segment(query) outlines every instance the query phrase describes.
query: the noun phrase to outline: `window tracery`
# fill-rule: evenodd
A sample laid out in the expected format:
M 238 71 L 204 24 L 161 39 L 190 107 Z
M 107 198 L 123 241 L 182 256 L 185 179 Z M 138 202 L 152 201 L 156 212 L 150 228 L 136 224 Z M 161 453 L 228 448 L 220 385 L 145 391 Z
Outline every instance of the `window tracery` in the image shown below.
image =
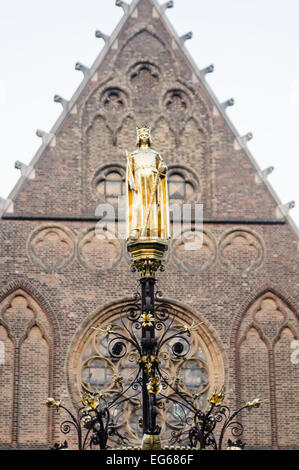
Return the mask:
M 93 183 L 97 194 L 100 198 L 102 200 L 113 205 L 117 204 L 117 198 L 125 193 L 125 169 L 120 165 L 110 165 L 103 168 L 101 168 L 95 175 Z
M 71 354 L 70 371 L 75 401 L 82 392 L 101 392 L 112 398 L 120 393 L 120 386 L 124 391 L 134 379 L 138 372 L 138 353 L 128 344 L 125 351 L 119 351 L 119 356 L 115 358 L 116 349 L 112 358 L 107 347 L 116 348 L 117 344 L 110 344 L 109 325 L 112 325 L 114 332 L 125 334 L 125 328 L 120 318 L 121 312 L 128 308 L 129 302 L 123 304 L 107 307 L 108 311 L 84 327 L 84 336 L 76 343 L 75 350 Z M 171 438 L 171 433 L 179 428 L 187 417 L 180 406 L 173 404 L 171 397 L 176 394 L 170 387 L 178 387 L 179 391 L 191 399 L 195 396 L 199 406 L 205 408 L 207 403 L 206 399 L 211 390 L 223 380 L 223 364 L 221 355 L 215 341 L 204 327 L 199 326 L 198 331 L 193 331 L 190 339 L 190 346 L 185 356 L 175 354 L 175 344 L 167 343 L 159 355 L 160 367 L 171 386 L 163 391 L 167 398 L 164 406 L 159 407 L 160 421 L 165 442 Z M 132 386 L 129 399 L 115 408 L 114 421 L 118 422 L 118 429 L 121 434 L 126 436 L 131 443 L 139 443 L 142 436 L 142 429 L 140 425 L 142 414 L 142 408 L 140 390 Z M 197 319 L 184 315 L 182 308 L 172 305 L 176 318 L 171 327 L 169 333 L 175 332 L 184 325 L 188 324 L 200 323 Z M 137 336 L 141 334 L 141 328 L 133 332 Z M 164 333 L 157 328 L 157 338 Z

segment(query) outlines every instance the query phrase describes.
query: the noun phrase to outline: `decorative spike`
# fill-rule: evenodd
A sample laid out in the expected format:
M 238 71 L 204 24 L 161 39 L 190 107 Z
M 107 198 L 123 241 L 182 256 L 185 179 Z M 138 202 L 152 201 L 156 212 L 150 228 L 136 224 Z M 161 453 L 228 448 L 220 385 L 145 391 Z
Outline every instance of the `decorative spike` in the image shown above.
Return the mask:
M 121 0 L 116 0 L 115 3 L 115 5 L 122 8 L 124 12 L 124 14 L 127 14 L 129 10 L 129 6 L 125 1 Z
M 98 29 L 95 33 L 96 38 L 100 38 L 104 40 L 105 42 L 105 43 L 109 41 L 109 37 L 110 36 L 106 35 L 99 30 Z
M 90 69 L 81 63 L 79 62 L 78 61 L 75 65 L 75 70 L 81 71 L 84 75 L 84 77 L 86 77 L 90 75 Z
M 60 103 L 62 106 L 64 111 L 67 111 L 68 109 L 68 101 L 59 95 L 55 95 L 54 98 L 54 102 Z
M 221 102 L 221 107 L 225 110 L 226 108 L 234 105 L 235 104 L 234 99 L 235 98 L 231 98 L 226 101 L 222 103 Z
M 203 69 L 201 69 L 201 73 L 204 75 L 211 73 L 214 71 L 214 65 L 212 64 L 208 66 Z
M 163 11 L 167 10 L 165 9 L 173 8 L 174 6 L 174 2 L 175 1 L 172 0 L 168 1 L 161 5 L 160 7 L 162 10 Z
M 183 44 L 184 46 L 185 41 L 191 39 L 193 35 L 193 34 L 191 31 L 187 33 L 179 38 L 179 40 L 182 46 Z
M 290 210 L 295 207 L 295 201 L 293 200 L 289 202 L 288 203 L 277 206 L 276 211 L 276 217 L 279 219 L 284 218 L 282 217 L 287 216 Z

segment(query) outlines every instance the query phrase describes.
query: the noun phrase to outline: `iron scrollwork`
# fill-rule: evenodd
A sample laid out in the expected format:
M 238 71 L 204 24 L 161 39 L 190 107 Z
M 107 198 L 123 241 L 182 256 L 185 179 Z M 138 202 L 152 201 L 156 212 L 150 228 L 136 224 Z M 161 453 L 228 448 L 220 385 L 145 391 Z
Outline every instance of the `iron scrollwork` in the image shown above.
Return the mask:
M 254 399 L 232 414 L 228 406 L 223 405 L 224 389 L 216 390 L 208 400 L 209 404 L 207 411 L 203 411 L 199 403 L 199 399 L 207 384 L 203 383 L 199 389 L 193 393 L 184 386 L 182 377 L 171 375 L 164 365 L 170 360 L 180 362 L 182 369 L 190 352 L 190 339 L 200 324 L 182 324 L 172 306 L 160 299 L 161 295 L 159 291 L 155 292 L 155 277 L 140 278 L 140 290 L 133 301 L 125 306 L 120 313 L 118 323 L 95 328 L 97 340 L 105 343 L 107 354 L 103 358 L 104 364 L 115 370 L 115 364 L 122 360 L 128 361 L 132 364 L 131 373 L 126 377 L 115 374 L 109 384 L 104 381 L 104 390 L 91 391 L 86 380 L 82 391 L 81 404 L 74 415 L 60 403 L 51 398 L 47 400 L 48 406 L 64 410 L 69 416 L 61 425 L 61 431 L 67 435 L 73 427 L 77 433 L 78 449 L 110 449 L 118 446 L 129 447 L 138 435 L 137 428 L 142 430 L 143 436 L 151 437 L 155 436 L 159 446 L 162 425 L 167 426 L 170 430 L 169 445 L 188 446 L 194 449 L 207 449 L 222 450 L 226 432 L 230 431 L 231 436 L 238 439 L 235 445 L 230 439 L 227 448 L 244 448 L 241 438 L 243 428 L 237 417 L 242 410 L 260 407 L 260 399 Z M 130 429 L 125 432 L 121 431 L 121 419 L 128 406 L 136 419 L 135 431 Z M 96 358 L 92 357 L 85 360 L 86 370 Z

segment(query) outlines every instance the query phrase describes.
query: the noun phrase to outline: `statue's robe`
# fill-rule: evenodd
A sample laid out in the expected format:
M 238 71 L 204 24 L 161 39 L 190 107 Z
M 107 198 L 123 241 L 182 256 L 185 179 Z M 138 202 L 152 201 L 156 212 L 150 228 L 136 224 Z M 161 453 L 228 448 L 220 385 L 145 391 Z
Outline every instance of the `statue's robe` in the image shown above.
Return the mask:
M 166 240 L 170 238 L 169 208 L 167 180 L 166 173 L 167 168 L 161 156 L 150 147 L 147 151 L 138 149 L 128 156 L 126 184 L 127 190 L 127 222 L 126 229 L 127 239 L 131 235 L 137 237 L 145 237 L 165 239 Z M 156 186 L 157 174 L 160 175 Z

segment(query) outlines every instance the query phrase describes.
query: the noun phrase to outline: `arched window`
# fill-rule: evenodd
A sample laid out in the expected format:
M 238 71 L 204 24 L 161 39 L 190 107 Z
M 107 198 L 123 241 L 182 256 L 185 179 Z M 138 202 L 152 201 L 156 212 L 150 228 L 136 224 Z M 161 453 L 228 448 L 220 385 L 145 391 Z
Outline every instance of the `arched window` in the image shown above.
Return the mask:
M 131 444 L 139 444 L 142 437 L 142 430 L 139 425 L 142 412 L 141 401 L 141 394 L 135 393 L 139 388 L 128 388 L 130 383 L 135 379 L 139 366 L 138 360 L 139 356 L 136 350 L 128 342 L 125 349 L 119 348 L 119 357 L 112 358 L 107 351 L 111 350 L 117 355 L 118 343 L 111 342 L 111 337 L 105 333 L 105 329 L 111 324 L 114 331 L 126 336 L 131 324 L 130 317 L 126 315 L 132 307 L 132 303 L 124 301 L 117 304 L 112 304 L 94 314 L 88 323 L 90 327 L 78 332 L 71 347 L 69 370 L 69 377 L 74 401 L 79 400 L 82 392 L 102 392 L 112 397 L 119 393 L 120 388 L 119 379 L 126 390 L 126 396 L 132 398 L 120 402 L 113 412 L 113 418 L 117 425 L 120 433 L 128 433 Z M 208 328 L 204 326 L 197 315 L 176 304 L 169 304 L 170 317 L 167 321 L 169 326 L 166 335 L 170 337 L 186 325 L 198 324 L 198 328 L 193 333 L 184 346 L 186 354 L 183 359 L 176 355 L 177 340 L 173 338 L 163 346 L 159 354 L 160 367 L 164 378 L 170 385 L 163 390 L 163 395 L 172 397 L 175 385 L 179 387 L 180 392 L 191 398 L 196 395 L 196 399 L 199 407 L 205 409 L 208 405 L 207 398 L 215 386 L 220 386 L 224 381 L 224 366 L 221 350 L 216 339 Z M 159 422 L 162 426 L 162 433 L 165 443 L 169 441 L 172 431 L 181 429 L 182 408 L 170 399 L 165 401 L 165 408 L 159 407 Z M 141 340 L 141 329 L 134 327 L 134 334 Z M 157 328 L 156 334 L 158 342 L 164 330 Z M 161 307 L 165 305 L 162 301 Z
M 121 166 L 113 165 L 109 165 L 97 171 L 94 180 L 94 185 L 97 193 L 103 201 L 111 204 L 116 205 L 118 197 L 125 193 L 125 169 Z
M 48 409 L 44 405 L 40 397 L 52 396 L 53 362 L 52 358 L 53 344 L 53 328 L 46 313 L 33 297 L 23 290 L 20 287 L 3 299 L 0 305 L 0 344 L 4 345 L 5 350 L 0 351 L 0 445 L 10 447 L 15 441 L 18 448 L 49 448 L 52 432 L 52 419 Z M 13 408 L 15 397 L 17 397 L 17 409 Z
M 170 165 L 168 171 L 168 184 L 169 198 L 170 204 L 177 204 L 181 205 L 185 202 L 194 202 L 199 197 L 200 193 L 200 188 L 199 179 L 196 173 L 192 170 L 186 168 L 182 166 L 174 166 Z
M 169 196 L 170 201 L 174 203 L 181 204 L 183 203 L 186 198 L 186 183 L 184 178 L 181 174 L 177 173 L 174 173 L 169 176 L 168 182 Z
M 267 291 L 259 296 L 247 310 L 239 326 L 236 340 L 237 354 L 236 358 L 238 366 L 236 372 L 237 395 L 241 404 L 249 397 L 254 396 L 263 397 L 263 411 L 255 416 L 255 433 L 250 432 L 250 421 L 247 414 L 243 414 L 242 421 L 245 430 L 243 437 L 247 447 L 251 446 L 255 449 L 276 448 L 294 448 L 298 444 L 299 434 L 293 407 L 288 404 L 296 402 L 298 395 L 296 388 L 299 380 L 299 374 L 298 365 L 291 360 L 292 342 L 297 339 L 298 321 L 295 314 L 287 304 L 273 292 Z M 270 430 L 266 433 L 262 431 L 266 426 Z

